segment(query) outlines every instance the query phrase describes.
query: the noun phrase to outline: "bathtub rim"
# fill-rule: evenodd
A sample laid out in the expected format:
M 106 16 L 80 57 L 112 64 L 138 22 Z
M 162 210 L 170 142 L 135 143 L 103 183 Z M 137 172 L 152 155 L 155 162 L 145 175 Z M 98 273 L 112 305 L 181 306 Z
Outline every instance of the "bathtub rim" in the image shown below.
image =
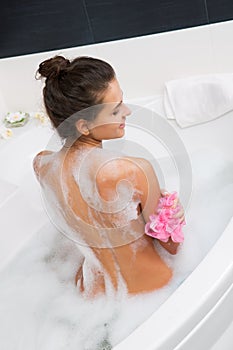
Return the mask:
M 123 350 L 130 349 L 139 350 L 143 349 L 148 350 L 170 350 L 175 349 L 184 338 L 197 326 L 216 304 L 233 283 L 233 263 L 231 246 L 233 245 L 233 216 L 229 221 L 224 231 L 204 258 L 185 280 L 153 314 L 133 331 L 129 336 L 113 347 L 113 350 Z M 216 259 L 219 262 L 216 267 Z M 211 268 L 215 265 L 216 269 Z
M 233 264 L 232 253 L 230 250 L 231 243 L 233 243 L 233 239 L 228 226 L 233 225 L 233 217 L 227 227 L 204 258 L 185 280 L 159 308 L 158 310 L 139 326 L 126 338 L 113 348 L 113 350 L 127 350 L 132 348 L 136 350 L 144 349 L 149 350 L 162 349 L 166 350 L 175 348 L 203 318 L 222 296 L 229 286 L 233 278 Z M 31 127 L 25 127 L 23 134 L 18 135 L 9 142 L 13 145 L 27 134 L 31 133 Z M 53 130 L 41 127 L 41 132 L 46 134 L 46 138 L 52 134 Z M 211 268 L 215 263 L 218 256 L 221 262 L 218 266 L 216 271 L 212 271 Z M 202 281 L 203 271 L 206 271 L 207 280 Z M 8 141 L 5 141 L 2 150 L 8 147 Z M 37 127 L 32 126 L 35 132 L 40 132 Z M 159 336 L 155 337 L 155 328 Z M 183 298 L 188 295 L 187 301 Z M 202 286 L 198 291 L 197 286 Z M 220 253 L 224 250 L 224 256 Z M 192 307 L 189 306 L 192 301 Z M 181 304 L 185 301 L 184 305 Z

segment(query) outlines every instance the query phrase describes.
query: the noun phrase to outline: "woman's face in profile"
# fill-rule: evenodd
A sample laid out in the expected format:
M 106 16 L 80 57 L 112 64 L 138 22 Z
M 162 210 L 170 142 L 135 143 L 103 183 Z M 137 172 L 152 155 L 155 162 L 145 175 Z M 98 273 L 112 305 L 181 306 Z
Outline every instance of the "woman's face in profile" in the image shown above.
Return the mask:
M 108 87 L 104 94 L 103 106 L 94 121 L 89 123 L 89 129 L 93 138 L 97 140 L 105 140 L 119 138 L 123 137 L 125 132 L 124 130 L 125 126 L 126 117 L 130 115 L 131 113 L 130 109 L 123 103 L 123 94 L 117 79 L 115 79 L 110 82 Z

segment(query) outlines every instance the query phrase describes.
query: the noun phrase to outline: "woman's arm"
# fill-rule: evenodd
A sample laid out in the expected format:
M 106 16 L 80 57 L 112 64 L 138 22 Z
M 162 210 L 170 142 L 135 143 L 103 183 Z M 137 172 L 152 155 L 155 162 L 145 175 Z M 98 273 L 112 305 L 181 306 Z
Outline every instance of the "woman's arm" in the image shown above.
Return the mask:
M 118 183 L 123 180 L 127 180 L 131 184 L 138 194 L 140 201 L 141 213 L 146 224 L 149 220 L 149 216 L 157 211 L 158 204 L 161 197 L 161 192 L 157 177 L 150 162 L 142 158 L 128 157 L 123 157 L 121 158 L 114 159 L 106 163 L 99 169 L 96 178 L 98 191 L 100 195 L 104 200 L 112 200 L 116 194 L 116 188 Z M 172 242 L 171 237 L 167 242 L 157 241 L 171 254 L 176 254 L 179 243 Z M 109 197 L 109 195 L 113 195 L 111 199 Z
M 53 152 L 45 150 L 40 152 L 34 157 L 33 162 L 33 168 L 38 181 L 40 181 L 41 163 L 41 158 L 43 155 L 47 155 L 53 153 Z
M 40 163 L 40 157 L 42 152 L 39 153 L 34 157 L 33 162 L 33 166 L 34 172 L 38 181 L 39 181 L 39 177 Z
M 141 194 L 141 202 L 142 214 L 146 223 L 149 221 L 149 216 L 157 211 L 158 203 L 161 196 L 161 191 L 157 177 L 152 166 L 149 161 L 139 158 L 135 158 L 136 172 L 135 184 L 137 188 Z M 179 243 L 174 243 L 170 237 L 168 241 L 169 242 L 165 242 L 158 240 L 161 245 L 171 254 L 176 254 Z M 179 212 L 177 217 L 183 216 L 183 212 Z

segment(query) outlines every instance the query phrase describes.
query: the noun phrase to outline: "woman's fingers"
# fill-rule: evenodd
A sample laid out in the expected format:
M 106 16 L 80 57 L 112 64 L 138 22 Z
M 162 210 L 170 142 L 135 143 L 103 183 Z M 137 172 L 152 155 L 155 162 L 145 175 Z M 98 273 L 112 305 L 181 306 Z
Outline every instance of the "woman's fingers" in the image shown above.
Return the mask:
M 172 208 L 176 208 L 176 207 L 178 204 L 179 203 L 180 205 L 179 200 L 177 197 L 176 199 L 174 199 L 173 203 Z
M 182 204 L 180 202 L 179 198 L 175 198 L 177 199 L 174 199 L 172 207 L 173 209 L 177 207 L 178 205 L 180 208 L 179 212 L 172 216 L 175 218 L 179 219 L 180 222 L 183 222 L 185 219 L 185 214 Z M 160 191 L 162 196 L 165 196 L 171 194 L 165 189 L 161 189 Z
M 165 189 L 160 189 L 161 195 L 164 196 L 169 195 L 169 192 Z
M 184 217 L 185 216 L 184 213 L 185 215 L 184 210 L 185 209 L 181 208 L 178 213 L 177 213 L 172 217 L 176 218 L 180 218 L 180 219 Z

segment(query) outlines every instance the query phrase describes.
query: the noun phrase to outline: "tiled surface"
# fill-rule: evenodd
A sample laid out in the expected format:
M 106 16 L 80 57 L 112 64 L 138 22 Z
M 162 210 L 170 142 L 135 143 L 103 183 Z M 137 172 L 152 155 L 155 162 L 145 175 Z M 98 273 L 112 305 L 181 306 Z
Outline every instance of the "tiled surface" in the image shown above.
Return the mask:
M 129 38 L 198 26 L 218 21 L 233 19 L 233 0 L 194 0 L 190 1 L 184 0 L 104 0 L 53 0 L 49 1 L 41 0 L 28 0 L 21 2 L 19 7 L 18 1 L 14 0 L 9 2 L 5 2 L 1 5 L 0 38 L 0 57 L 12 57 L 26 54 L 73 47 Z
M 27 0 L 19 3 L 17 0 L 7 2 L 6 0 L 1 6 L 0 41 L 0 57 L 8 57 L 31 53 L 76 46 L 93 43 L 93 39 L 88 20 L 82 1 L 74 0 L 48 0 Z
M 209 22 L 212 23 L 233 19 L 233 1 L 231 0 L 206 0 L 207 7 L 208 11 Z
M 200 26 L 192 28 L 116 41 L 47 52 L 0 60 L 0 92 L 1 96 L 0 107 L 0 116 L 5 113 L 4 106 L 11 111 L 17 110 L 32 111 L 38 110 L 42 107 L 41 96 L 43 82 L 35 80 L 35 72 L 42 61 L 57 54 L 62 54 L 69 58 L 73 58 L 80 55 L 88 55 L 101 58 L 109 62 L 115 69 L 126 99 L 150 96 L 163 93 L 164 82 L 173 79 L 200 74 L 233 72 L 233 48 L 231 44 L 233 29 L 233 20 L 216 24 Z
M 182 0 L 171 1 L 165 0 L 147 0 L 143 1 L 139 0 L 110 0 L 106 1 L 98 0 L 86 0 L 86 4 L 87 10 L 93 30 L 95 41 L 100 42 L 149 34 L 204 24 L 208 23 L 208 19 L 205 4 L 203 0 L 194 0 L 190 1 Z

